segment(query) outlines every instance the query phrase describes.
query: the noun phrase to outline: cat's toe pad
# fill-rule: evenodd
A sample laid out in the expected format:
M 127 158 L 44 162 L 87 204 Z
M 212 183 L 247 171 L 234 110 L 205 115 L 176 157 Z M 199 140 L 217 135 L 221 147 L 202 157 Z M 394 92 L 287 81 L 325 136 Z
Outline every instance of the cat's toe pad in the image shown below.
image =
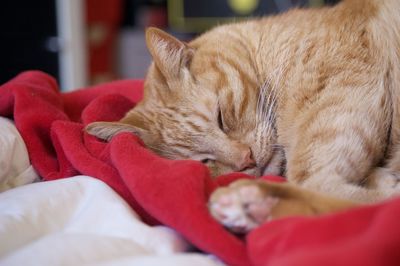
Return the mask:
M 239 233 L 245 233 L 265 222 L 269 220 L 270 218 L 272 208 L 277 204 L 278 199 L 274 197 L 266 195 L 259 186 L 258 183 L 250 180 L 241 180 L 231 184 L 230 186 L 218 189 L 211 196 L 209 205 L 212 216 L 222 224 L 232 231 Z

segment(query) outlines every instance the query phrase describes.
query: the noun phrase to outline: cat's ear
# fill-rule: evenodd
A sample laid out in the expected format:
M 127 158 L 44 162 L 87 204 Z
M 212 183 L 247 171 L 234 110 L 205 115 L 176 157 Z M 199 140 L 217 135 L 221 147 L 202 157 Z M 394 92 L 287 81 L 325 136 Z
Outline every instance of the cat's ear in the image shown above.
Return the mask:
M 139 136 L 139 137 L 143 137 L 146 133 L 146 130 L 143 129 L 138 127 L 128 124 L 116 122 L 95 122 L 88 124 L 85 128 L 85 130 L 88 134 L 93 135 L 101 139 L 109 141 L 112 137 L 118 133 L 123 132 L 127 132 L 132 133 Z
M 187 68 L 192 58 L 194 53 L 194 49 L 190 48 L 187 44 L 179 40 L 165 32 L 161 30 L 156 28 L 151 27 L 146 30 L 146 43 L 150 53 L 151 54 L 156 65 L 167 79 L 170 78 L 179 78 L 180 74 L 181 74 L 183 69 Z

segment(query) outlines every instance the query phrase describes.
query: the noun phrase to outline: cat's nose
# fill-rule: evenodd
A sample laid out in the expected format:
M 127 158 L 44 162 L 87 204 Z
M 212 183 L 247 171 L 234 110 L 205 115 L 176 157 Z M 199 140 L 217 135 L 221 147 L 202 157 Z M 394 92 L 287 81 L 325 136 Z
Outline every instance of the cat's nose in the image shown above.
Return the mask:
M 236 168 L 240 171 L 244 170 L 248 168 L 251 168 L 257 165 L 254 159 L 251 151 L 249 147 L 249 149 L 243 152 L 241 158 L 236 164 Z

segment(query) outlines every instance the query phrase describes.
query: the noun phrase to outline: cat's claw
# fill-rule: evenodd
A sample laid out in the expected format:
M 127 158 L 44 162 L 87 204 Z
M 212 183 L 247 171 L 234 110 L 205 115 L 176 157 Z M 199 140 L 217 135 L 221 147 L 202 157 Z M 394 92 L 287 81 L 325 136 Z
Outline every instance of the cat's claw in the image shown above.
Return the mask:
M 279 199 L 274 197 L 265 195 L 259 186 L 259 183 L 251 180 L 239 180 L 226 187 L 217 189 L 211 196 L 209 204 L 211 215 L 218 221 L 230 230 L 237 233 L 246 233 L 263 223 L 271 219 L 271 212 L 274 206 L 278 203 Z

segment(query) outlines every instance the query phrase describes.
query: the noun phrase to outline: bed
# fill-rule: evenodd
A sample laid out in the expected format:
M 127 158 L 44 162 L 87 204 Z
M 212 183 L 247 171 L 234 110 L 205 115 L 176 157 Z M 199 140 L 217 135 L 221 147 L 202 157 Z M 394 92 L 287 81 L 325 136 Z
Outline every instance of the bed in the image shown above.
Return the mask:
M 139 80 L 121 80 L 65 93 L 60 92 L 55 79 L 45 73 L 37 71 L 28 71 L 20 74 L 0 87 L 0 144 L 0 265 L 7 265 L 188 265 L 400 265 L 400 199 L 396 198 L 382 203 L 318 217 L 292 217 L 270 222 L 256 229 L 246 236 L 236 236 L 214 221 L 207 211 L 207 199 L 212 191 L 239 178 L 253 178 L 243 174 L 235 173 L 212 179 L 205 166 L 198 162 L 189 160 L 174 161 L 161 158 L 148 150 L 139 138 L 131 134 L 121 133 L 107 143 L 85 133 L 83 129 L 86 124 L 95 121 L 117 121 L 142 98 L 143 81 Z M 273 181 L 280 181 L 280 177 L 263 177 Z

